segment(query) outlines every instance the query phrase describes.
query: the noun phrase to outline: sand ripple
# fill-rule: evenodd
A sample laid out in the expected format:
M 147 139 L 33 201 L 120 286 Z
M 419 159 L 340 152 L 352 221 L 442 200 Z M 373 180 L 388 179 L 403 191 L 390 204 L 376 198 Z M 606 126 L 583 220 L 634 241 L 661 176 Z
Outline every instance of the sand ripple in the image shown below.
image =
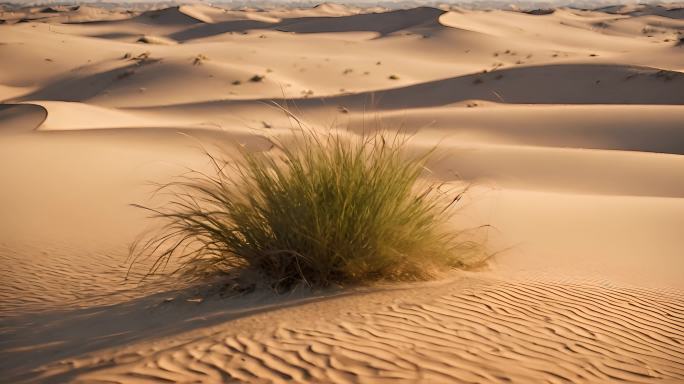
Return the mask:
M 7 316 L 18 316 L 22 314 L 56 309 L 60 310 L 121 302 L 170 288 L 172 281 L 155 281 L 154 284 L 140 283 L 142 275 L 137 268 L 127 277 L 128 267 L 126 263 L 127 251 L 125 244 L 113 246 L 81 244 L 81 249 L 75 249 L 67 244 L 56 243 L 51 245 L 7 245 L 0 243 L 0 318 Z
M 683 294 L 604 285 L 537 281 L 486 283 L 427 301 L 410 301 L 396 304 L 381 310 L 327 322 L 308 319 L 293 320 L 270 331 L 246 335 L 237 335 L 227 332 L 199 339 L 189 344 L 160 351 L 125 365 L 90 373 L 79 378 L 86 381 L 129 382 L 325 382 L 344 383 L 367 382 L 505 382 L 593 383 L 602 382 L 677 382 L 684 379 L 684 299 Z

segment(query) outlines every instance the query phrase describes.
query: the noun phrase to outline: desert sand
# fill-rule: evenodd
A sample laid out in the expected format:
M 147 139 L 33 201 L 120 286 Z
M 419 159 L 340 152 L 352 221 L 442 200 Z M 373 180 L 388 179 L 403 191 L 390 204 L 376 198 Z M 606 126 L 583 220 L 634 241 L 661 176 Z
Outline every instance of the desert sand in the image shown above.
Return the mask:
M 523 383 L 684 382 L 684 39 L 682 6 L 622 6 L 590 11 L 563 8 L 541 13 L 424 8 L 390 11 L 325 4 L 309 9 L 229 10 L 198 4 L 143 11 L 68 6 L 0 9 L 0 307 L 0 382 L 336 382 Z M 201 169 L 209 165 L 197 146 L 269 151 L 272 138 L 289 136 L 293 122 L 276 104 L 288 107 L 318 130 L 336 126 L 354 133 L 379 129 L 412 133 L 415 151 L 439 146 L 429 174 L 438 181 L 472 183 L 454 228 L 491 224 L 481 235 L 494 255 L 486 267 L 475 271 L 454 271 L 433 282 L 377 285 L 280 294 L 260 290 L 246 295 L 222 295 L 220 286 L 187 287 L 179 278 L 159 277 L 140 284 L 142 264 L 126 280 L 128 247 L 139 233 L 157 225 L 129 203 L 150 203 L 150 181 L 163 182 L 191 167 Z

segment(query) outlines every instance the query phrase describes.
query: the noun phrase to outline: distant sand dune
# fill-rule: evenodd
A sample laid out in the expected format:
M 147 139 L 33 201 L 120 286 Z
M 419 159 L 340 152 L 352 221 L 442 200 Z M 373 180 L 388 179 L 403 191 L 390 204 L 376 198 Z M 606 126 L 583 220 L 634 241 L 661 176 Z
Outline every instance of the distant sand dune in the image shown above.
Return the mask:
M 200 13 L 194 12 L 188 12 L 185 7 L 178 6 L 155 11 L 148 11 L 133 19 L 145 23 L 162 24 L 183 25 L 201 23 L 206 22 Z
M 669 7 L 665 7 L 661 5 L 656 5 L 641 4 L 637 5 L 622 5 L 599 8 L 598 11 L 616 14 L 635 16 L 648 15 L 655 15 L 677 19 L 684 19 L 684 8 L 679 6 Z
M 530 67 L 506 69 L 483 74 L 476 74 L 455 78 L 435 81 L 396 89 L 374 92 L 377 107 L 395 109 L 411 107 L 423 107 L 444 105 L 469 99 L 474 99 L 519 104 L 684 104 L 684 91 L 679 91 L 684 82 L 684 74 L 679 72 L 663 71 L 656 69 L 607 65 L 565 64 L 563 65 L 546 65 L 542 67 Z M 672 80 L 661 80 L 658 74 L 672 76 Z M 430 97 L 411 97 L 408 95 L 426 95 Z M 640 92 L 631 92 L 636 87 Z

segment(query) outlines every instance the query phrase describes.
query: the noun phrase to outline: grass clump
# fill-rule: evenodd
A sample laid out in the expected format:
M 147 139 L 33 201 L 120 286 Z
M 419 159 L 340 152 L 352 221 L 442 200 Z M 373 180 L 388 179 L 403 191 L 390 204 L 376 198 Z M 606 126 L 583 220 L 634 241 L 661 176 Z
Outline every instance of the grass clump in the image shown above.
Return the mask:
M 209 154 L 213 169 L 211 173 L 192 172 L 161 188 L 171 189 L 172 200 L 166 206 L 156 209 L 138 206 L 153 211 L 153 216 L 167 221 L 162 231 L 134 245 L 131 252 L 136 256 L 152 256 L 156 258 L 150 273 L 154 273 L 175 257 L 181 261 L 179 270 L 191 273 L 224 272 L 254 276 L 254 272 L 276 289 L 287 289 L 302 283 L 311 286 L 358 283 L 380 280 L 417 280 L 431 278 L 437 271 L 465 265 L 467 253 L 478 247 L 474 244 L 458 241 L 459 234 L 451 232 L 446 226 L 463 191 L 449 195 L 441 185 L 427 183 L 421 179 L 429 154 L 410 155 L 406 147 L 407 139 L 399 135 L 389 136 L 378 134 L 349 138 L 338 133 L 318 134 L 304 131 L 296 134 L 294 142 L 288 145 L 278 142 L 272 151 L 251 153 L 242 149 L 238 159 L 225 159 Z
M 264 77 L 265 76 L 258 75 L 254 75 L 248 80 L 251 82 L 259 82 L 263 81 Z

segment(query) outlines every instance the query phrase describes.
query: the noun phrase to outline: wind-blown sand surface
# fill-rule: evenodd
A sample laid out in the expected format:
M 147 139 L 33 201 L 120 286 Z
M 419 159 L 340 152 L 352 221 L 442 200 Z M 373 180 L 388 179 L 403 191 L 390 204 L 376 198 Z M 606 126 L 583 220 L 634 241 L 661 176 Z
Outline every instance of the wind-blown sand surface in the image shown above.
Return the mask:
M 140 13 L 83 6 L 0 10 L 0 175 L 0 376 L 3 382 L 521 382 L 684 382 L 684 29 L 682 7 L 629 6 L 590 11 L 559 9 L 548 15 L 425 8 L 383 12 L 326 4 L 311 9 L 225 10 L 203 5 L 188 5 Z M 336 126 L 358 133 L 371 129 L 403 130 L 415 134 L 411 144 L 417 151 L 439 145 L 430 176 L 446 182 L 473 182 L 457 226 L 493 225 L 485 231 L 488 249 L 497 254 L 482 271 L 452 272 L 439 281 L 279 295 L 259 291 L 244 296 L 222 297 L 219 286 L 192 288 L 175 278 L 139 281 L 142 264 L 126 280 L 128 247 L 137 234 L 156 225 L 128 203 L 150 203 L 150 181 L 165 182 L 188 167 L 207 167 L 197 144 L 271 150 L 270 136 L 289 136 L 292 121 L 271 102 L 289 106 L 318 130 Z

